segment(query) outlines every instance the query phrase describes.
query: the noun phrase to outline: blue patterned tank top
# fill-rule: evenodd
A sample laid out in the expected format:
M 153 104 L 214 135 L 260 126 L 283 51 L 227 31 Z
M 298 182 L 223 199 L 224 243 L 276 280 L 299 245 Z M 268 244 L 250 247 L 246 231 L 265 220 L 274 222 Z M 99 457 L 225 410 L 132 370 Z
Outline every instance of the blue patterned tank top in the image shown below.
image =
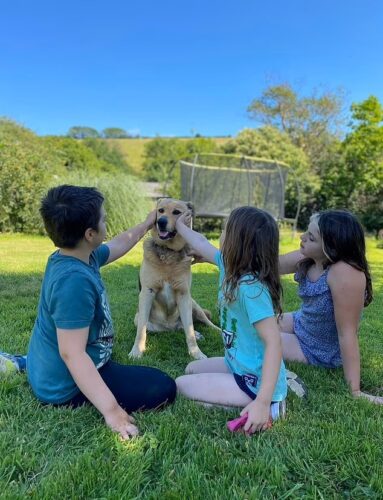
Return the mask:
M 299 296 L 302 300 L 302 304 L 301 309 L 293 313 L 294 327 L 294 332 L 297 336 L 302 350 L 309 364 L 330 368 L 334 368 L 342 365 L 342 361 L 334 313 L 334 309 L 332 297 L 327 280 L 329 269 L 328 267 L 315 282 L 310 281 L 307 276 L 302 276 L 298 273 L 294 274 L 294 279 L 299 283 Z

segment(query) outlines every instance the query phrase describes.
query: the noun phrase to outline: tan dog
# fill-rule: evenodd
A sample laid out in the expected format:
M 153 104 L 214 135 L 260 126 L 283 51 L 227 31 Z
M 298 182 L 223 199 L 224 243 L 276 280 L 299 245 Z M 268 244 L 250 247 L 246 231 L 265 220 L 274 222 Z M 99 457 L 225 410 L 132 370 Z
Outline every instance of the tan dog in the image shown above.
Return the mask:
M 167 198 L 163 198 L 157 201 L 157 221 L 151 232 L 151 237 L 144 241 L 144 256 L 140 271 L 140 279 L 141 289 L 139 297 L 139 305 L 135 320 L 137 331 L 135 342 L 129 356 L 136 358 L 141 357 L 145 349 L 147 331 L 166 331 L 184 328 L 189 354 L 196 359 L 202 359 L 206 357 L 198 347 L 193 324 L 193 318 L 219 331 L 217 327 L 207 318 L 208 311 L 204 311 L 191 297 L 191 257 L 187 254 L 190 250 L 183 238 L 176 231 L 175 224 L 178 217 L 182 214 L 193 210 L 192 204 L 183 201 Z

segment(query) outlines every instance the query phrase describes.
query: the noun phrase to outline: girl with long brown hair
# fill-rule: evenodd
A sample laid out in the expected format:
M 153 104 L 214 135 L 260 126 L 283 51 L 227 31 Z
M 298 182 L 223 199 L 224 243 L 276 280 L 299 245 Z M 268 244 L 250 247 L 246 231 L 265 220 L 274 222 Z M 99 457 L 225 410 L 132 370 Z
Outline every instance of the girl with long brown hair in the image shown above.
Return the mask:
M 366 258 L 365 238 L 362 227 L 355 216 L 351 212 L 344 210 L 326 210 L 312 216 L 307 230 L 301 237 L 300 251 L 293 252 L 280 257 L 280 274 L 294 273 L 299 286 L 298 292 L 302 302 L 301 308 L 295 312 L 282 314 L 280 324 L 284 360 L 300 362 L 324 368 L 343 367 L 345 379 L 353 396 L 365 398 L 376 404 L 383 404 L 383 398 L 360 391 L 360 358 L 358 336 L 358 329 L 363 310 L 372 300 L 372 288 L 369 268 Z
M 207 261 L 218 266 L 220 273 L 219 299 L 220 317 L 225 353 L 224 357 L 215 357 L 191 362 L 186 369 L 186 375 L 179 377 L 176 381 L 179 392 L 189 398 L 200 402 L 226 406 L 242 407 L 241 415 L 247 414 L 247 420 L 244 426 L 244 431 L 250 433 L 267 429 L 270 421 L 284 416 L 287 387 L 285 370 L 282 358 L 282 346 L 276 316 L 281 313 L 281 289 L 278 260 L 279 234 L 277 224 L 270 214 L 254 207 L 245 206 L 232 210 L 220 240 L 220 251 L 208 242 L 205 237 L 189 228 L 185 223 L 187 219 L 184 214 L 177 220 L 176 229 L 192 248 Z

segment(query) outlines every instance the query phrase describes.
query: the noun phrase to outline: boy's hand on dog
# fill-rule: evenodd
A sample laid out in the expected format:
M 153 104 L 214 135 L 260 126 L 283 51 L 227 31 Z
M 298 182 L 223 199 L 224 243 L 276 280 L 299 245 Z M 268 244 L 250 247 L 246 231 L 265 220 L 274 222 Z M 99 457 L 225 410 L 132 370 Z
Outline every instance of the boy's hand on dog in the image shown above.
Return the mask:
M 146 225 L 148 230 L 152 228 L 156 221 L 157 212 L 156 209 L 155 209 L 148 214 L 146 219 L 145 221 L 145 225 Z
M 113 411 L 103 416 L 108 427 L 114 431 L 120 434 L 121 438 L 125 440 L 138 435 L 139 434 L 139 430 L 134 424 L 135 421 L 133 417 L 128 414 L 125 410 L 118 405 Z

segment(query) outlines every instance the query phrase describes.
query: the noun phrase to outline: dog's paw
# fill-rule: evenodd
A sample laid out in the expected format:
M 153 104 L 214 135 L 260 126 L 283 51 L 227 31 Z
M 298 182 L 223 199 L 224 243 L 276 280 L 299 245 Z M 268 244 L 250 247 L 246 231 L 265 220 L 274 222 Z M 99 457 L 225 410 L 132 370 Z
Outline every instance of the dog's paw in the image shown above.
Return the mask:
M 133 347 L 129 354 L 130 359 L 131 358 L 138 359 L 142 357 L 143 355 L 143 351 L 142 351 L 137 347 Z
M 207 357 L 201 350 L 197 348 L 192 351 L 189 351 L 189 353 L 193 358 L 197 360 L 206 359 Z
M 204 335 L 199 332 L 195 330 L 195 336 L 197 341 L 205 340 L 205 339 Z

